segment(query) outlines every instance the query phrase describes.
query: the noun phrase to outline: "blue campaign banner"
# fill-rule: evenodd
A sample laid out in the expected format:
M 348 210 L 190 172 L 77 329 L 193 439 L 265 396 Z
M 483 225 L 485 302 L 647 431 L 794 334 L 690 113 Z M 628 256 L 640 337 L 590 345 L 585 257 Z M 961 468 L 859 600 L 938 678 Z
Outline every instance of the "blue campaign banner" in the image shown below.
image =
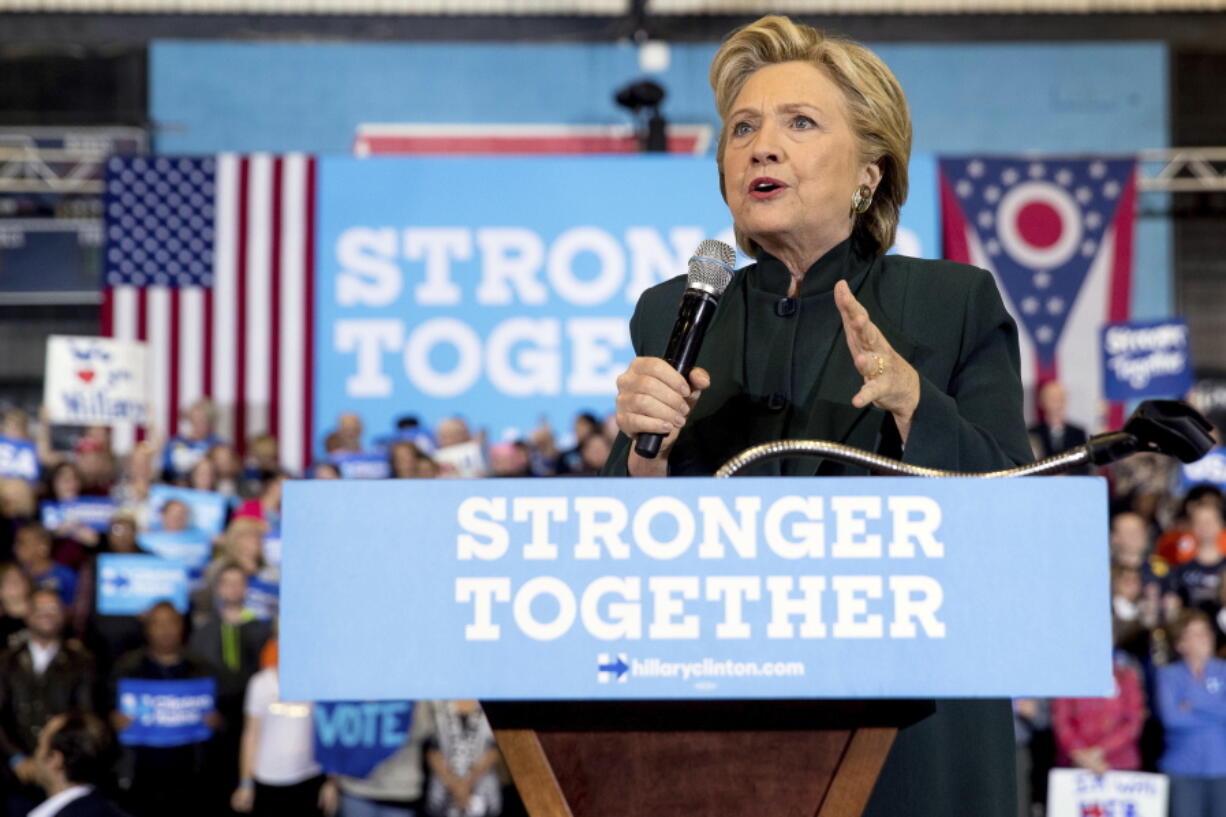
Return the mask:
M 138 543 L 144 550 L 172 561 L 180 563 L 190 569 L 203 567 L 210 560 L 212 548 L 211 538 L 206 532 L 195 529 L 180 531 L 149 531 L 138 534 Z
M 0 477 L 17 478 L 32 482 L 38 480 L 40 473 L 40 467 L 35 444 L 30 441 L 0 435 Z
M 188 610 L 188 570 L 183 563 L 147 554 L 115 554 L 103 553 L 97 557 L 97 612 L 102 615 L 133 616 L 144 612 L 155 603 L 169 600 L 182 614 Z
M 149 494 L 151 508 L 155 516 L 160 513 L 162 507 L 167 501 L 174 499 L 184 502 L 188 507 L 192 527 L 202 530 L 211 536 L 216 536 L 224 529 L 229 511 L 229 499 L 222 494 L 163 484 L 152 485 Z
M 1110 324 L 1102 328 L 1102 353 L 1104 393 L 1108 400 L 1124 401 L 1154 397 L 1182 398 L 1191 388 L 1193 376 L 1190 357 L 1188 324 L 1182 319 L 1165 320 Z
M 101 533 L 107 532 L 112 519 L 118 508 L 114 500 L 106 497 L 96 497 L 88 496 L 69 502 L 43 501 L 40 505 L 40 517 L 43 525 L 53 531 L 66 523 L 78 523 L 83 524 Z
M 131 746 L 164 747 L 182 746 L 207 740 L 212 736 L 212 730 L 204 720 L 205 716 L 216 709 L 216 681 L 212 678 L 200 678 L 181 680 L 153 680 L 122 678 L 118 681 L 119 712 L 132 719 L 132 724 L 118 734 L 120 744 Z
M 248 586 L 245 601 L 246 608 L 254 614 L 257 619 L 266 621 L 275 618 L 279 607 L 279 587 L 277 583 L 264 580 L 257 577 L 251 577 L 248 581 Z
M 356 411 L 373 437 L 388 433 L 401 413 L 415 412 L 430 426 L 455 413 L 491 424 L 491 440 L 526 433 L 547 418 L 555 428 L 569 428 L 576 412 L 612 410 L 616 377 L 632 357 L 627 321 L 641 291 L 686 271 L 689 258 L 702 239 L 717 238 L 733 245 L 730 216 L 718 192 L 716 166 L 709 157 L 639 156 L 575 158 L 395 159 L 321 158 L 317 246 L 315 427 L 323 434 L 333 428 L 340 412 Z M 935 162 L 922 156 L 910 167 L 914 195 L 902 212 L 899 250 L 937 258 Z
M 1226 447 L 1218 446 L 1209 451 L 1206 455 L 1196 462 L 1181 465 L 1182 486 L 1185 491 L 1195 485 L 1207 483 L 1215 485 L 1221 489 L 1226 490 Z
M 383 479 L 390 476 L 390 467 L 387 456 L 376 453 L 348 453 L 332 457 L 332 463 L 336 464 L 342 478 L 349 479 Z
M 365 702 L 318 702 L 313 706 L 314 732 L 314 758 L 326 773 L 364 778 L 380 763 L 404 746 L 412 723 L 413 703 L 408 701 L 369 701 Z
M 1106 484 L 1101 478 L 1073 477 L 1058 480 L 784 479 L 646 479 L 464 480 L 286 483 L 283 533 L 294 545 L 282 561 L 281 650 L 283 694 L 289 700 L 509 699 L 1002 697 L 1103 696 L 1112 689 L 1106 548 Z M 337 569 L 336 542 L 362 542 L 346 552 L 343 571 Z

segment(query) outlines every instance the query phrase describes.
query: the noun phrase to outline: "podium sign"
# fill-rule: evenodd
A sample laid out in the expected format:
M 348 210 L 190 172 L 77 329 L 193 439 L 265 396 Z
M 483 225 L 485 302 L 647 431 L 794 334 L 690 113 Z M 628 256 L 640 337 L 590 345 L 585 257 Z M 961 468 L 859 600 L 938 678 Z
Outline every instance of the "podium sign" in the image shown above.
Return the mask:
M 1069 696 L 1104 696 L 1112 694 L 1105 482 L 1097 477 L 995 481 L 967 479 L 843 478 L 453 480 L 287 482 L 284 499 L 281 647 L 283 693 L 287 700 L 520 699 L 716 699 Z

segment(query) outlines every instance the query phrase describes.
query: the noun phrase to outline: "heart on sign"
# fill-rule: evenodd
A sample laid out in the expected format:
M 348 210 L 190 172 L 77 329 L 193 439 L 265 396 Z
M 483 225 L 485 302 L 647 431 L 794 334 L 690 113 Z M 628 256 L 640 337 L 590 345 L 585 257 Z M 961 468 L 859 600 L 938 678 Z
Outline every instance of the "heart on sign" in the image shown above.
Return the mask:
M 76 374 L 81 380 L 87 384 L 91 382 L 95 375 L 94 370 L 78 370 Z

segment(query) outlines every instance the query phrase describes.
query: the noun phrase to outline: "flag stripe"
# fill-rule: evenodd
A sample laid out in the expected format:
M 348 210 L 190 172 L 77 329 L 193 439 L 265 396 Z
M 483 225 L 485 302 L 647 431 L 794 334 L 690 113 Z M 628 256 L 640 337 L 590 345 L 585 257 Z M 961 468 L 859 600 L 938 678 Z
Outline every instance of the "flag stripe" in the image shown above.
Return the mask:
M 314 312 L 316 263 L 315 244 L 317 209 L 317 183 L 318 161 L 312 158 L 307 161 L 305 206 L 306 212 L 306 228 L 303 235 L 305 265 L 303 278 L 305 293 L 303 312 L 305 328 L 303 333 L 304 369 L 301 414 L 303 421 L 302 455 L 305 468 L 309 467 L 314 454 L 313 439 L 314 393 L 313 386 L 314 358 Z
M 237 295 L 235 344 L 237 352 L 234 359 L 233 379 L 235 390 L 233 420 L 233 439 L 235 447 L 241 457 L 244 452 L 247 435 L 246 411 L 247 399 L 246 379 L 247 359 L 247 300 L 248 294 L 247 281 L 250 247 L 249 231 L 250 193 L 250 159 L 240 159 L 237 228 L 237 259 L 235 289 Z
M 248 263 L 245 272 L 246 296 L 244 308 L 246 318 L 244 329 L 245 353 L 242 357 L 244 369 L 244 399 L 239 403 L 246 406 L 244 441 L 268 431 L 267 411 L 269 402 L 270 308 L 270 255 L 272 243 L 270 239 L 272 195 L 272 158 L 261 154 L 250 159 L 248 222 L 247 229 Z
M 278 158 L 273 161 L 271 189 L 272 201 L 269 213 L 271 223 L 268 233 L 270 239 L 269 256 L 269 296 L 268 303 L 269 323 L 267 400 L 265 429 L 276 437 L 279 433 L 278 399 L 280 374 L 281 288 L 281 256 L 282 208 L 283 160 Z
M 304 327 L 303 313 L 305 265 L 303 235 L 305 227 L 305 158 L 299 155 L 290 155 L 284 161 L 282 200 L 284 204 L 280 241 L 281 272 L 280 295 L 274 306 L 279 316 L 280 362 L 278 369 L 279 380 L 274 386 L 274 393 L 278 395 L 277 412 L 277 426 L 283 461 L 292 472 L 301 473 L 305 465 L 301 445 L 303 431 L 301 402 L 304 360 L 302 338 Z
M 166 434 L 171 435 L 178 433 L 177 415 L 180 404 L 180 391 L 179 382 L 181 366 L 181 350 L 182 346 L 180 337 L 181 323 L 179 290 L 175 288 L 156 287 L 166 293 L 168 312 L 166 336 L 169 341 L 167 370 L 166 374 L 168 390 L 166 402 L 166 411 L 165 426 Z
M 217 169 L 214 240 L 213 335 L 210 351 L 212 356 L 212 386 L 210 395 L 217 407 L 217 432 L 224 439 L 236 441 L 234 424 L 236 396 L 234 371 L 237 333 L 238 211 L 240 158 L 229 154 L 218 157 Z
M 204 330 L 204 305 L 206 290 L 194 286 L 177 289 L 179 300 L 179 348 L 177 358 L 180 367 L 178 407 L 185 407 L 197 401 L 203 394 L 204 346 L 201 342 Z
M 167 287 L 156 286 L 143 288 L 147 319 L 144 339 L 149 341 L 148 350 L 153 383 L 168 384 L 171 374 L 170 349 L 170 291 Z M 173 422 L 174 412 L 169 403 L 169 390 L 165 388 L 154 388 L 151 394 L 150 414 L 156 437 L 175 433 L 177 425 Z

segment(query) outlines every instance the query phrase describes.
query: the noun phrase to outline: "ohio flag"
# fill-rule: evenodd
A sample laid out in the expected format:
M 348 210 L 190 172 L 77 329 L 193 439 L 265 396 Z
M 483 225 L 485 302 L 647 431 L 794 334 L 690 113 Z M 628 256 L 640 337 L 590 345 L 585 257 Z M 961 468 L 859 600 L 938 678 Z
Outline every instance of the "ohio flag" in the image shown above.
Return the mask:
M 1031 395 L 1035 387 L 1051 379 L 1061 380 L 1068 392 L 1068 419 L 1093 431 L 1105 425 L 1118 428 L 1123 410 L 1116 405 L 1106 418 L 1101 413 L 1103 394 L 1099 350 L 1102 324 L 1130 319 L 1136 164 L 1132 159 L 1033 157 L 952 157 L 939 160 L 944 257 L 992 270 L 1009 310 L 1018 322 L 1023 381 Z

